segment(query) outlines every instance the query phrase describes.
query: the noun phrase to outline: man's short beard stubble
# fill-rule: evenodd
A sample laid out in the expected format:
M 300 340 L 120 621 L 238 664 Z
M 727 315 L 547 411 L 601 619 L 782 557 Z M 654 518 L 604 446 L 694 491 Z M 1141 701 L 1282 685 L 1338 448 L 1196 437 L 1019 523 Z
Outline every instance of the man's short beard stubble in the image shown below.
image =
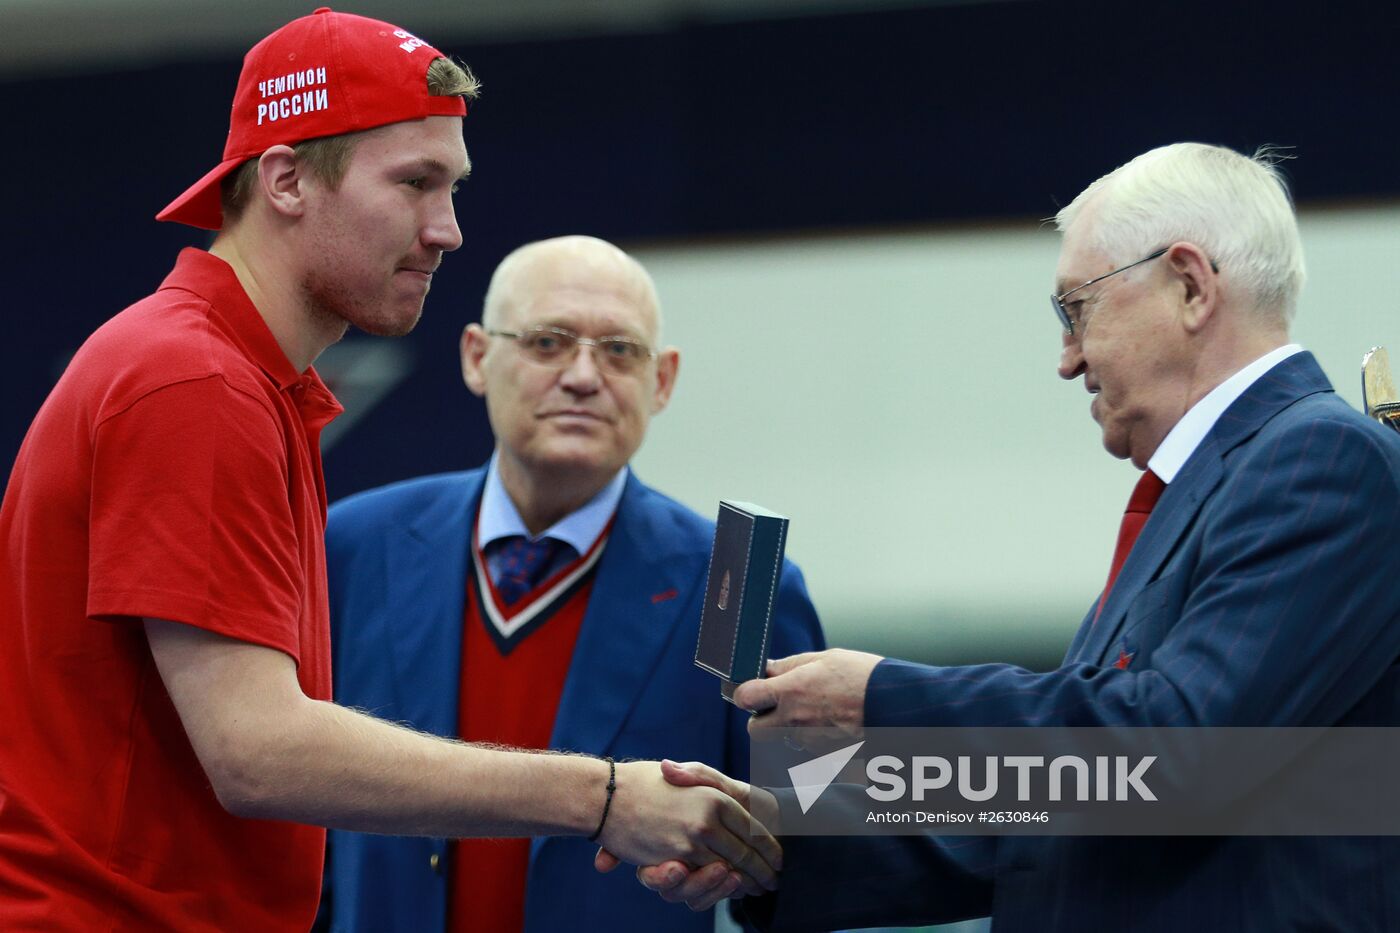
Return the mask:
M 422 314 L 422 303 L 410 321 L 397 320 L 380 309 L 369 306 L 341 281 L 314 271 L 306 275 L 301 284 L 304 304 L 315 323 L 328 327 L 351 325 L 372 336 L 395 337 L 405 336 L 414 329 Z

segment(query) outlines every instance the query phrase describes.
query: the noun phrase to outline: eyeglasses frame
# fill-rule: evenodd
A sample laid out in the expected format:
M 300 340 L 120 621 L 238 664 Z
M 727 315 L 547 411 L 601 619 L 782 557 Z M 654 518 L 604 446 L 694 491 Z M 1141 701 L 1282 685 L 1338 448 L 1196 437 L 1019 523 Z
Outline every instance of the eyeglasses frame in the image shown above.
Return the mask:
M 1051 299 L 1053 309 L 1064 330 L 1066 336 L 1073 336 L 1075 322 L 1069 315 L 1064 306 L 1064 299 L 1078 291 L 1142 264 L 1159 258 L 1171 250 L 1171 245 L 1157 250 L 1141 259 L 1118 268 L 1081 284 L 1058 295 L 1052 294 Z M 1213 273 L 1219 273 L 1219 265 L 1212 259 L 1210 263 Z
M 1058 295 L 1052 293 L 1051 298 L 1052 306 L 1067 336 L 1073 336 L 1075 332 L 1074 327 L 1076 322 L 1071 318 L 1064 305 L 1064 299 L 1076 292 L 1138 266 L 1161 257 L 1167 253 L 1170 248 L 1169 246 L 1157 250 L 1145 257 L 1085 282 Z
M 555 368 L 562 369 L 567 368 L 576 359 L 579 347 L 588 346 L 599 352 L 605 341 L 616 341 L 625 342 L 641 349 L 645 355 L 636 369 L 617 369 L 611 363 L 603 362 L 602 367 L 619 374 L 631 374 L 640 369 L 646 362 L 657 358 L 659 352 L 630 337 L 622 335 L 608 335 L 598 338 L 583 337 L 566 328 L 550 325 L 538 325 L 519 331 L 512 331 L 496 329 L 485 329 L 488 336 L 509 338 L 518 342 L 522 338 L 533 334 L 551 333 L 572 341 L 575 349 Z M 598 359 L 604 361 L 608 359 L 608 355 L 598 352 Z M 552 365 L 545 361 L 534 359 L 542 365 Z M 523 350 L 523 345 L 517 344 Z

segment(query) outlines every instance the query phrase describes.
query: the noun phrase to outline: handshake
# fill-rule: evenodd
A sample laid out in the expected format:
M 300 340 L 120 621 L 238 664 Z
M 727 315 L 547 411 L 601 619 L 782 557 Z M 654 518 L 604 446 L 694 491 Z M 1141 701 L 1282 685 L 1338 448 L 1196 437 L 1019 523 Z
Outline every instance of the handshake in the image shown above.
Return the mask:
M 706 910 L 725 898 L 757 895 L 777 889 L 783 854 L 774 835 L 778 806 L 771 795 L 698 762 L 682 763 L 663 761 L 618 764 L 616 798 L 599 838 L 595 866 L 599 872 L 613 871 L 623 861 L 638 865 L 637 880 L 669 902 L 684 903 L 694 911 Z M 835 649 L 769 662 L 769 679 L 750 681 L 736 688 L 735 703 L 756 712 L 748 727 L 751 734 L 794 726 L 819 726 L 854 733 L 862 727 L 865 686 L 879 656 Z
M 693 910 L 706 910 L 724 898 L 758 894 L 777 889 L 782 856 L 780 844 L 757 813 L 772 809 L 770 795 L 698 762 L 681 764 L 667 760 L 660 762 L 632 762 L 618 765 L 617 788 L 613 811 L 598 839 L 600 846 L 594 865 L 601 872 L 611 871 L 624 861 L 638 865 L 637 880 L 670 902 L 684 902 Z

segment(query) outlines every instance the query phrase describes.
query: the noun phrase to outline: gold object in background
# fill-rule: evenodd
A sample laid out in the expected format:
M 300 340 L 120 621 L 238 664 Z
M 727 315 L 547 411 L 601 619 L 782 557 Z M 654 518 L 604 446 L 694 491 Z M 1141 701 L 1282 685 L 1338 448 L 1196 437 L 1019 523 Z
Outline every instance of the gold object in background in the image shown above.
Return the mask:
M 1387 352 L 1384 347 L 1376 347 L 1365 354 L 1362 361 L 1363 379 L 1363 405 L 1365 414 L 1400 432 L 1400 398 L 1397 394 L 1392 378 Z

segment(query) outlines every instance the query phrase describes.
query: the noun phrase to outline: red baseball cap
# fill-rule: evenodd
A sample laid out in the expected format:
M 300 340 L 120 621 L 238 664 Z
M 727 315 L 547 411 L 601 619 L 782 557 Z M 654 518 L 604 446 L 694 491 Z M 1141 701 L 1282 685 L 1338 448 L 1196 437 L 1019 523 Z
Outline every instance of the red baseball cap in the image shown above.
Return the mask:
M 163 209 L 155 218 L 217 231 L 222 226 L 221 181 L 240 165 L 273 146 L 368 129 L 432 115 L 465 116 L 468 110 L 462 96 L 429 96 L 426 81 L 428 65 L 443 54 L 401 28 L 387 23 L 322 7 L 266 36 L 246 54 L 233 102 L 223 161 Z

